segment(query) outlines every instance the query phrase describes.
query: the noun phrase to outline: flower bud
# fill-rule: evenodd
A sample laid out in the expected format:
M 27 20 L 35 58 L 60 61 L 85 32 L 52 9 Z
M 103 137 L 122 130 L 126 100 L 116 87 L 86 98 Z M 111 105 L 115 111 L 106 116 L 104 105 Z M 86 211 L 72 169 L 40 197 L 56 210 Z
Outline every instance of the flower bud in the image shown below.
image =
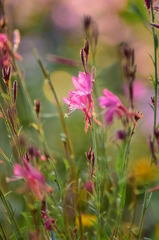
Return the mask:
M 9 84 L 9 81 L 11 73 L 11 66 L 5 66 L 7 67 L 3 67 L 2 70 L 3 78 L 8 88 Z
M 34 108 L 37 114 L 37 116 L 40 112 L 40 106 L 41 108 L 40 104 L 40 100 L 34 100 L 34 104 L 35 104 Z
M 16 103 L 17 95 L 17 81 L 15 80 L 13 84 L 13 103 L 15 104 Z

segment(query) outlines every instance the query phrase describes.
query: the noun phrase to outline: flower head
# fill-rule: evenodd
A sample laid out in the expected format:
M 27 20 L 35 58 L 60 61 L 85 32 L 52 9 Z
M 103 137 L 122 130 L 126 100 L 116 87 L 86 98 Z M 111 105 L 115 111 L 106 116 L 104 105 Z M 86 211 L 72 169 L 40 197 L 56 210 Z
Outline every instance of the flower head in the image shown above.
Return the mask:
M 104 89 L 103 92 L 104 96 L 101 96 L 99 99 L 99 103 L 100 107 L 106 109 L 105 116 L 104 114 L 104 119 L 107 124 L 112 124 L 114 117 L 115 116 L 119 118 L 120 118 L 125 115 L 127 115 L 127 111 L 125 107 L 122 104 L 119 98 L 112 93 L 106 89 Z
M 24 159 L 24 166 L 18 165 L 20 164 L 15 164 L 14 171 L 15 176 L 17 176 L 26 179 L 28 186 L 37 197 L 40 201 L 42 199 L 43 195 L 47 192 L 52 192 L 52 190 L 51 188 L 46 186 L 44 178 L 42 174 L 39 170 L 37 170 L 32 167 L 31 166 L 28 161 Z
M 88 71 L 87 74 L 82 72 L 79 72 L 78 78 L 77 78 L 73 76 L 72 79 L 73 84 L 76 89 L 78 94 L 79 94 L 79 96 L 87 95 L 91 94 L 92 90 L 92 82 L 91 77 Z
M 92 89 L 92 80 L 90 75 L 88 71 L 87 74 L 80 72 L 79 73 L 78 78 L 77 78 L 73 76 L 72 79 L 73 84 L 76 89 L 77 90 L 71 90 L 69 93 L 69 98 L 63 98 L 63 101 L 69 106 L 68 109 L 68 113 L 67 115 L 71 113 L 76 109 L 84 111 L 86 123 L 85 129 L 85 133 L 87 131 L 89 122 L 91 126 L 91 118 L 93 114 L 93 100 L 91 95 Z

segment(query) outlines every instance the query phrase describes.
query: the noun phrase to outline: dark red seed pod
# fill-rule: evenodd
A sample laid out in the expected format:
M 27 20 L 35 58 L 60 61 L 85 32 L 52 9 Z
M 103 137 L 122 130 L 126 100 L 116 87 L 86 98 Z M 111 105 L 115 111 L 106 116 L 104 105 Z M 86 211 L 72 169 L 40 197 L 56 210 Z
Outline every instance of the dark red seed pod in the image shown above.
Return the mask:
M 34 108 L 37 114 L 37 116 L 40 112 L 41 104 L 40 105 L 40 100 L 36 100 L 38 99 L 34 100 L 34 104 L 35 104 Z
M 13 103 L 15 104 L 16 103 L 17 95 L 17 81 L 15 80 L 13 84 Z

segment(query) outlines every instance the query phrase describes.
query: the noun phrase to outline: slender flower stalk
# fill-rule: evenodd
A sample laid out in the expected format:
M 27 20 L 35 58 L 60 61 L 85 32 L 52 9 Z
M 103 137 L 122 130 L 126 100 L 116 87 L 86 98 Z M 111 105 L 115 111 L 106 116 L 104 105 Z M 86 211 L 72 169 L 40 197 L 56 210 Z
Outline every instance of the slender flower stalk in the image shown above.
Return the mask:
M 1 188 L 0 189 L 0 197 L 6 209 L 10 220 L 16 236 L 17 240 L 21 240 L 23 239 L 19 228 L 15 218 L 14 215 L 14 214 L 8 202 L 5 197 L 3 192 Z
M 94 152 L 95 162 L 95 172 L 96 186 L 96 190 L 97 192 L 95 193 L 96 199 L 97 215 L 97 220 L 99 228 L 98 229 L 98 239 L 100 239 L 100 221 L 99 217 L 100 213 L 100 202 L 99 187 L 98 171 L 98 165 L 97 152 L 96 139 L 94 121 L 92 116 L 92 139 Z M 94 191 L 94 188 L 93 189 Z
M 52 92 L 55 99 L 59 115 L 63 129 L 66 136 L 66 140 L 68 145 L 69 152 L 71 157 L 73 158 L 74 156 L 72 145 L 70 138 L 65 122 L 63 113 L 61 107 L 60 103 L 57 96 L 53 85 L 49 76 L 42 63 L 42 62 L 38 56 L 38 55 L 35 49 L 33 49 L 33 52 L 36 59 L 43 73 L 43 74 L 47 80 Z
M 157 42 L 158 42 L 157 35 L 156 35 L 154 27 L 152 26 L 153 41 L 154 51 L 154 65 L 155 79 L 154 88 L 155 92 L 154 107 L 154 121 L 153 132 L 154 133 L 156 128 L 156 124 L 157 108 L 157 87 L 158 83 L 157 68 L 157 47 L 158 49 Z M 147 208 L 146 205 L 147 205 L 147 201 L 149 196 L 148 187 L 149 189 L 149 184 L 147 183 L 145 187 L 145 193 L 143 206 L 141 216 L 139 227 L 139 230 L 137 234 L 137 238 L 135 239 L 139 240 L 141 235 L 144 219 Z M 154 17 L 153 0 L 150 0 L 151 15 L 151 19 L 152 23 L 154 23 L 155 17 Z M 150 166 L 152 166 L 152 156 L 151 154 L 150 161 Z M 155 141 L 155 136 L 153 133 L 153 145 L 154 145 Z

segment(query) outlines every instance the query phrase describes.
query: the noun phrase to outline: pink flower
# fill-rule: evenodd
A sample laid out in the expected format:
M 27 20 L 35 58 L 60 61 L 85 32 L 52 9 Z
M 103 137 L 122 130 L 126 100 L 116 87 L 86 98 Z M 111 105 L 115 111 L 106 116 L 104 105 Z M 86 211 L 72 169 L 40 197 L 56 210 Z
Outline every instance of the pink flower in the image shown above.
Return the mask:
M 1 61 L 1 65 L 2 67 L 9 66 L 13 64 L 12 59 L 12 58 L 9 51 L 10 51 L 11 48 L 13 52 L 16 59 L 17 58 L 18 60 L 22 60 L 22 57 L 17 53 L 16 52 L 17 49 L 20 42 L 20 34 L 18 30 L 15 30 L 14 33 L 14 35 L 16 35 L 14 38 L 14 40 L 12 44 L 8 39 L 7 35 L 2 33 L 0 33 L 0 45 Z
M 87 182 L 83 185 L 82 189 L 86 189 L 89 193 L 93 194 L 93 190 L 92 183 L 91 182 Z
M 0 49 L 2 54 L 5 50 L 5 52 L 8 51 L 9 51 L 9 49 L 7 41 L 7 36 L 6 35 L 1 33 L 0 36 Z
M 52 190 L 51 188 L 46 186 L 44 178 L 42 174 L 39 170 L 34 169 L 29 163 L 29 162 L 24 159 L 24 166 L 18 165 L 20 164 L 15 164 L 14 171 L 15 176 L 17 176 L 26 179 L 28 186 L 31 190 L 37 197 L 40 201 L 42 199 L 43 195 L 47 192 L 52 192 Z
M 87 72 L 87 74 L 80 72 L 79 73 L 78 78 L 77 78 L 73 76 L 72 79 L 73 84 L 76 89 L 75 91 L 71 90 L 69 93 L 69 98 L 63 98 L 63 101 L 69 106 L 68 110 L 68 114 L 72 113 L 76 109 L 84 111 L 86 123 L 85 128 L 85 132 L 87 132 L 89 122 L 91 126 L 91 118 L 93 114 L 93 100 L 91 95 L 92 89 L 92 81 L 89 72 Z
M 104 119 L 107 124 L 112 124 L 114 117 L 115 116 L 119 118 L 120 118 L 125 115 L 127 115 L 127 111 L 125 107 L 122 104 L 119 98 L 112 93 L 106 89 L 104 89 L 103 92 L 104 96 L 101 96 L 99 99 L 99 103 L 101 108 L 106 109 L 105 116 L 104 114 Z
M 78 78 L 77 78 L 73 76 L 72 79 L 73 84 L 76 89 L 78 94 L 79 94 L 79 96 L 83 95 L 87 95 L 91 94 L 92 90 L 92 82 L 91 77 L 88 71 L 87 74 L 83 73 L 84 72 L 79 72 Z
M 53 230 L 53 226 L 56 227 L 55 220 L 52 218 L 48 218 L 45 223 L 45 226 L 47 230 L 51 231 L 52 228 Z
M 151 5 L 150 4 L 150 0 L 145 0 L 145 3 L 148 10 L 150 9 Z M 154 3 L 156 0 L 153 0 Z
M 85 128 L 85 132 L 87 132 L 88 126 L 88 122 L 91 126 L 91 119 L 93 111 L 93 102 L 91 94 L 90 97 L 89 101 L 87 96 L 78 96 L 77 98 L 77 92 L 75 91 L 70 91 L 69 94 L 69 98 L 63 98 L 64 102 L 69 106 L 68 110 L 68 114 L 72 113 L 75 109 L 82 110 L 84 112 L 85 116 L 86 123 Z

